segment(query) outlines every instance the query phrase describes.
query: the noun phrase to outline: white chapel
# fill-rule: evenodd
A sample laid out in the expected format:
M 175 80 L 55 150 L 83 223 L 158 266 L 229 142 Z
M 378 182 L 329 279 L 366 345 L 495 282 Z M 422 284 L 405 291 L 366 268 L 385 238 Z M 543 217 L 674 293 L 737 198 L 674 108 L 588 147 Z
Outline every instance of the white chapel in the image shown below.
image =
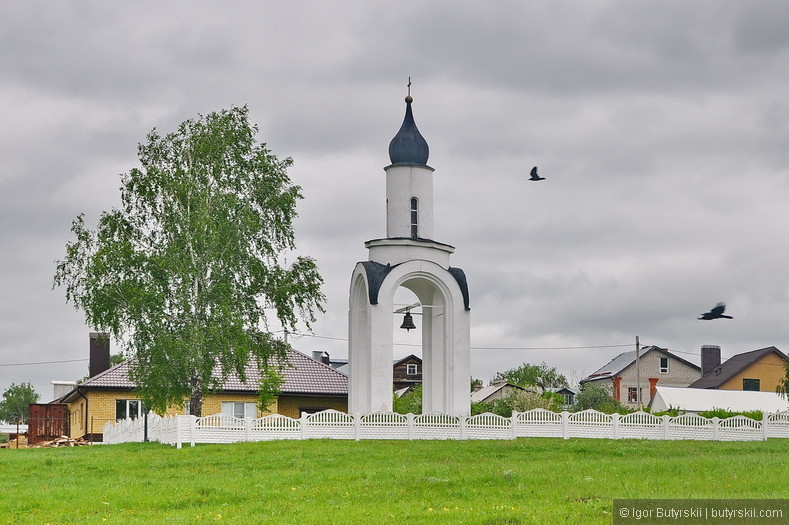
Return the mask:
M 440 412 L 458 416 L 468 415 L 470 410 L 470 312 L 467 280 L 463 270 L 449 266 L 455 247 L 433 240 L 433 168 L 427 165 L 429 153 L 428 144 L 417 129 L 412 112 L 412 96 L 406 96 L 405 117 L 401 127 L 389 144 L 390 165 L 384 168 L 386 180 L 386 237 L 365 242 L 370 260 L 357 263 L 351 278 L 349 309 L 349 413 L 367 413 L 392 410 L 394 316 L 404 315 L 404 327 L 413 325 L 413 315 L 421 316 L 423 375 L 423 413 Z M 395 310 L 394 298 L 398 287 L 407 288 L 416 295 L 418 303 Z

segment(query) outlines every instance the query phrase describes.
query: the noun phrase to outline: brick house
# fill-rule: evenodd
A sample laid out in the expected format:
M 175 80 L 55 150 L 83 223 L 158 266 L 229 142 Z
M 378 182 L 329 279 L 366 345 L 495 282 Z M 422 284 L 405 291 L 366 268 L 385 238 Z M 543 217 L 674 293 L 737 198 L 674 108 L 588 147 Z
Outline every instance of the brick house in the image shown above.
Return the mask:
M 642 406 L 647 406 L 653 396 L 658 385 L 669 386 L 686 387 L 701 377 L 701 367 L 671 353 L 667 350 L 653 345 L 640 350 L 637 367 L 635 350 L 621 354 L 599 369 L 580 381 L 582 389 L 587 384 L 601 384 L 611 389 L 612 397 L 627 406 L 637 407 L 637 395 L 640 387 Z M 640 386 L 638 380 L 640 375 Z
M 69 408 L 70 438 L 87 437 L 100 442 L 103 428 L 106 423 L 120 419 L 140 417 L 143 410 L 142 402 L 135 393 L 136 386 L 129 378 L 129 360 L 97 373 L 91 370 L 91 377 L 80 384 L 54 402 L 67 404 Z M 287 353 L 287 365 L 282 368 L 283 382 L 280 395 L 269 408 L 270 412 L 296 418 L 303 412 L 312 413 L 330 408 L 347 413 L 348 377 L 327 365 L 322 364 L 295 350 L 289 349 Z M 244 383 L 235 375 L 228 376 L 219 392 L 205 395 L 203 402 L 203 414 L 208 415 L 220 413 L 242 417 L 259 417 L 263 415 L 257 407 L 258 386 L 262 377 L 256 365 L 251 363 L 246 372 L 247 379 Z M 185 405 L 170 407 L 167 411 L 167 415 L 188 413 Z M 109 355 L 108 345 L 105 352 Z
M 751 391 L 775 392 L 778 382 L 786 375 L 785 366 L 788 359 L 786 354 L 773 346 L 738 354 L 721 363 L 721 350 L 719 346 L 711 345 L 706 345 L 701 348 L 702 377 L 688 386 L 692 388 Z

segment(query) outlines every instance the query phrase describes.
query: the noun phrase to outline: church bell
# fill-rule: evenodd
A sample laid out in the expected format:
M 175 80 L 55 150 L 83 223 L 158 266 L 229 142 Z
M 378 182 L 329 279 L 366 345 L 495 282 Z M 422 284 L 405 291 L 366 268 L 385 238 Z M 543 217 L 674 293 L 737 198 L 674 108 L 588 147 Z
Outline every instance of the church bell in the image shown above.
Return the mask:
M 406 331 L 410 331 L 410 329 L 415 329 L 416 327 L 413 321 L 413 318 L 409 311 L 406 311 L 402 325 L 400 327 L 401 329 L 405 329 Z

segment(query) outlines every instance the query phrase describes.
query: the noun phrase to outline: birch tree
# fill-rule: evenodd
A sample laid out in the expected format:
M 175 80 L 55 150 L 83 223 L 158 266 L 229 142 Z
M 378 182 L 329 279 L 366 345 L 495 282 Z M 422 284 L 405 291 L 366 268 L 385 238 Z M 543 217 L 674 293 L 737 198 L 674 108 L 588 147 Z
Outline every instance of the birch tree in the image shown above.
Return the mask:
M 235 372 L 245 381 L 247 365 L 253 360 L 265 371 L 284 356 L 285 344 L 269 332 L 268 322 L 275 317 L 283 328 L 295 331 L 299 319 L 309 328 L 317 312 L 323 312 L 322 279 L 313 258 L 300 256 L 287 263 L 286 258 L 295 248 L 293 223 L 301 190 L 286 174 L 293 160 L 278 158 L 256 139 L 258 128 L 250 123 L 247 107 L 235 107 L 183 122 L 176 131 L 162 136 L 155 128 L 138 147 L 139 167 L 121 175 L 121 207 L 101 214 L 96 231 L 87 227 L 82 213 L 71 223 L 76 239 L 66 245 L 66 257 L 58 262 L 53 286 L 65 286 L 66 300 L 84 312 L 88 326 L 111 333 L 130 357 L 131 377 L 146 405 L 158 412 L 189 399 L 191 414 L 200 416 L 204 395 L 218 388 L 227 375 Z

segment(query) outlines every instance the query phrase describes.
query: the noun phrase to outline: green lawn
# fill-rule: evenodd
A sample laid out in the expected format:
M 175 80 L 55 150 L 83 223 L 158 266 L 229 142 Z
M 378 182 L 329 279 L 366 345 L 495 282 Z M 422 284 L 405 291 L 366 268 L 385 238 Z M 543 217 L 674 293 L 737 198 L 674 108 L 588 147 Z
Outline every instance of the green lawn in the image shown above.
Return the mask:
M 787 498 L 789 494 L 784 474 L 789 470 L 789 439 L 741 443 L 529 438 L 512 441 L 284 441 L 176 448 L 154 443 L 56 449 L 0 450 L 0 467 L 4 481 L 0 491 L 0 524 L 164 523 L 389 524 L 450 523 L 504 525 L 527 523 L 610 523 L 613 498 Z

